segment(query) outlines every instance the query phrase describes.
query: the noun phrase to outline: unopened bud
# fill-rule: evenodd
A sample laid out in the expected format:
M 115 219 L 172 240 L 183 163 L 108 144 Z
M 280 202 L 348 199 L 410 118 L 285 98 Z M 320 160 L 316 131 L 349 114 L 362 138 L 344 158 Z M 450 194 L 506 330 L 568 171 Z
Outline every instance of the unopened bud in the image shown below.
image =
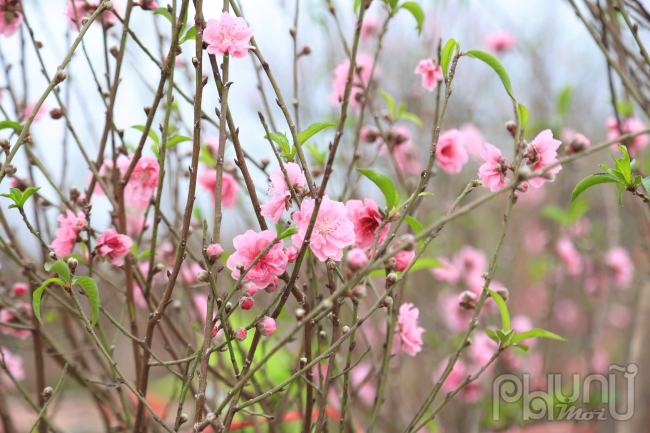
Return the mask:
M 224 308 L 226 312 L 230 312 L 232 310 L 232 306 L 233 307 L 231 302 L 227 302 Z
M 113 3 L 110 1 L 105 1 L 104 3 L 105 9 L 109 11 L 113 11 L 114 9 Z
M 342 332 L 344 335 L 348 333 L 350 330 L 349 325 L 348 327 L 347 325 L 342 327 Z
M 504 287 L 497 289 L 495 292 L 500 295 L 505 302 L 508 302 L 509 298 L 509 291 L 507 288 Z
M 212 422 L 216 417 L 214 413 L 208 413 L 206 416 L 206 420 L 210 422 Z
M 52 250 L 49 254 L 49 258 L 53 260 L 56 260 L 57 258 L 56 253 L 53 251 Z
M 198 67 L 199 62 L 197 57 L 192 57 L 192 63 L 195 68 Z
M 118 49 L 116 45 L 113 45 L 109 50 L 109 51 L 114 58 L 118 58 L 119 54 L 119 53 Z
M 89 22 L 89 17 L 83 17 L 81 21 L 83 27 L 84 26 Z
M 57 83 L 61 83 L 61 82 L 65 81 L 68 75 L 65 70 L 60 69 L 58 70 L 57 71 L 55 77 Z
M 245 340 L 247 336 L 247 332 L 245 328 L 241 327 L 237 328 L 238 329 L 233 330 L 233 338 L 237 341 L 241 341 Z
M 302 320 L 305 314 L 305 310 L 303 308 L 299 308 L 295 310 L 295 316 L 297 320 Z
M 254 302 L 253 298 L 247 297 L 241 297 L 239 301 L 240 308 L 244 310 L 249 310 L 254 306 Z
M 527 192 L 529 188 L 529 186 L 528 182 L 522 182 L 522 183 L 517 185 L 516 189 L 521 192 Z
M 263 157 L 261 160 L 261 162 L 262 168 L 266 168 L 269 164 L 270 162 L 270 158 L 266 157 Z
M 321 330 L 319 334 L 321 336 L 319 337 L 325 338 L 327 335 L 326 331 L 322 330 Z
M 78 263 L 77 259 L 73 258 L 69 258 L 67 261 L 67 265 L 73 273 L 78 265 Z
M 306 357 L 302 357 L 302 359 L 301 357 L 299 361 L 300 363 L 300 367 L 303 368 L 307 363 L 307 359 Z
M 505 123 L 506 128 L 513 137 L 516 133 L 517 126 L 515 122 L 511 120 L 510 120 Z
M 60 119 L 63 115 L 62 110 L 59 108 L 55 108 L 50 111 L 50 117 L 55 120 L 56 120 Z
M 51 387 L 47 387 L 45 388 L 44 388 L 41 394 L 45 401 L 48 401 L 51 397 L 53 393 L 53 388 Z
M 189 420 L 189 418 L 187 414 L 183 413 L 179 418 L 179 425 L 181 425 L 185 423 Z
M 390 308 L 393 306 L 393 298 L 389 296 L 388 296 L 383 300 L 382 305 L 383 307 Z
M 17 171 L 16 167 L 14 165 L 10 164 L 8 164 L 7 166 L 6 164 L 4 171 L 7 176 L 13 176 Z
M 203 282 L 205 283 L 210 282 L 210 279 L 209 274 L 206 270 L 202 270 L 197 274 L 197 278 L 199 282 Z
M 311 54 L 312 50 L 310 46 L 309 45 L 305 45 L 302 49 L 299 54 L 299 56 L 307 55 Z
M 222 247 L 218 244 L 211 244 L 211 245 L 207 247 L 207 252 L 209 260 L 210 263 L 213 264 L 220 258 L 223 253 L 223 251 Z
M 390 273 L 386 278 L 386 282 L 388 285 L 392 285 L 396 283 L 398 278 L 398 276 L 394 273 Z
M 159 272 L 162 272 L 165 268 L 164 264 L 160 263 L 158 263 L 154 269 L 153 273 L 154 275 Z
M 362 299 L 366 297 L 367 295 L 367 288 L 363 285 L 357 285 L 352 291 L 352 295 L 358 299 Z
M 182 307 L 182 301 L 179 299 L 174 299 L 171 304 L 172 308 L 177 311 L 181 311 L 180 310 Z
M 577 134 L 573 140 L 570 145 L 565 148 L 565 154 L 569 155 L 582 152 L 590 148 L 590 140 L 582 134 Z
M 384 266 L 386 270 L 394 270 L 397 264 L 397 260 L 395 257 L 391 257 L 384 262 Z
M 236 264 L 236 269 L 240 271 L 244 270 L 244 265 L 240 262 Z
M 477 296 L 474 292 L 468 291 L 463 291 L 460 295 L 458 299 L 459 305 L 462 308 L 466 310 L 473 310 L 477 303 Z
M 143 109 L 146 115 L 148 116 L 151 110 L 151 106 L 147 105 L 143 107 Z
M 1 138 L 0 141 L 0 148 L 6 153 L 8 153 L 10 149 L 10 141 L 6 138 Z

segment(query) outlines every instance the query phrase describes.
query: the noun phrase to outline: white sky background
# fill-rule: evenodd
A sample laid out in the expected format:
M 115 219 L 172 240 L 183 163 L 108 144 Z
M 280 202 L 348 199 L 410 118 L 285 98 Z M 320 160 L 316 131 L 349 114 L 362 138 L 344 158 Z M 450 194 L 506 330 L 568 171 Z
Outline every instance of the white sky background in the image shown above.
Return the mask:
M 604 137 L 604 120 L 611 112 L 603 56 L 567 3 L 560 0 L 475 0 L 455 1 L 421 0 L 427 18 L 422 36 L 418 38 L 414 19 L 403 10 L 390 25 L 381 59 L 380 87 L 399 99 L 408 94 L 422 94 L 422 98 L 410 110 L 420 115 L 434 106 L 433 96 L 420 90 L 419 77 L 412 73 L 419 59 L 433 56 L 438 36 L 460 40 L 462 49 L 483 48 L 484 35 L 495 30 L 508 30 L 518 38 L 519 46 L 515 52 L 500 56 L 509 72 L 517 98 L 531 109 L 531 119 L 552 112 L 558 90 L 566 84 L 576 89 L 570 122 L 594 141 Z M 345 57 L 324 0 L 301 0 L 301 18 L 298 32 L 300 45 L 310 44 L 313 54 L 300 60 L 301 104 L 305 109 L 301 116 L 301 127 L 338 116 L 339 108 L 330 106 L 326 98 L 331 89 L 331 71 Z M 512 117 L 512 106 L 496 76 L 485 66 L 463 57 L 458 69 L 445 127 L 451 129 L 471 120 L 482 130 L 487 140 L 496 144 L 503 139 L 503 123 Z M 244 13 L 288 103 L 292 100 L 292 40 L 288 31 L 293 22 L 294 0 L 242 0 Z M 115 113 L 115 123 L 126 131 L 125 140 L 136 144 L 141 134 L 130 126 L 146 123 L 142 107 L 151 104 L 154 95 L 142 82 L 136 71 L 147 79 L 150 86 L 156 86 L 160 76 L 159 69 L 144 56 L 134 42 L 129 39 Z M 64 95 L 72 85 L 69 111 L 73 125 L 86 149 L 95 160 L 105 116 L 105 110 L 80 47 L 67 69 L 71 78 L 60 86 Z M 273 157 L 255 110 L 262 107 L 251 59 L 231 59 L 231 88 L 229 101 L 244 147 L 259 160 L 263 156 Z M 64 0 L 23 0 L 36 37 L 44 46 L 41 51 L 51 76 L 65 55 L 69 42 Z M 39 155 L 52 173 L 59 173 L 63 157 L 61 144 L 65 126 L 63 120 L 54 121 L 47 114 L 31 128 Z M 130 26 L 155 54 L 159 51 L 152 18 L 168 33 L 169 25 L 166 19 L 135 7 Z M 17 35 L 9 39 L 0 36 L 0 48 L 8 62 L 14 64 L 9 77 L 14 86 L 21 92 L 20 39 Z M 67 184 L 84 188 L 88 171 L 74 141 L 69 137 Z M 31 46 L 26 46 L 29 83 L 28 103 L 35 102 L 47 86 Z M 89 54 L 104 86 L 104 52 L 100 26 L 93 26 L 85 39 Z M 242 212 L 250 219 L 250 207 L 247 202 L 244 210 L 225 211 L 224 229 L 231 237 L 256 226 L 238 215 Z M 110 206 L 104 197 L 94 199 L 93 226 L 100 230 L 108 227 Z M 353 31 L 352 0 L 334 0 L 349 40 Z M 203 109 L 214 117 L 214 107 L 219 104 L 211 75 L 204 92 Z M 265 78 L 265 86 L 279 131 L 288 132 L 270 86 Z M 430 140 L 431 126 L 419 131 L 412 125 L 408 125 L 417 143 L 424 149 Z M 206 18 L 219 18 L 222 1 L 205 0 L 204 10 Z M 194 84 L 181 69 L 175 74 L 186 94 L 193 94 Z M 211 214 L 211 201 L 207 193 L 199 191 L 198 204 L 207 216 Z M 192 107 L 177 94 L 187 127 L 192 123 Z M 191 66 L 194 42 L 184 44 L 181 59 Z M 267 182 L 256 168 L 248 165 L 256 179 L 261 196 Z M 38 173 L 36 182 L 53 201 L 57 196 Z M 16 210 L 5 210 L 15 228 L 24 230 Z M 21 176 L 26 176 L 24 150 L 14 160 Z M 324 146 L 333 136 L 333 130 L 319 134 L 313 142 Z M 121 29 L 120 24 L 112 30 L 110 46 L 119 44 Z M 8 94 L 3 91 L 1 103 L 8 113 L 14 113 Z M 383 17 L 379 0 L 375 0 L 368 14 Z M 204 122 L 203 134 L 217 136 L 218 131 Z M 57 211 L 49 209 L 48 213 L 53 233 Z M 125 0 L 113 0 L 119 11 L 124 11 Z M 52 94 L 46 102 L 49 110 L 57 105 Z M 6 178 L 0 187 L 0 193 L 8 190 L 10 182 Z M 341 185 L 335 182 L 328 188 L 338 195 Z M 162 123 L 163 111 L 159 110 L 153 124 Z M 350 143 L 350 127 L 344 136 L 342 145 Z M 227 161 L 232 161 L 234 151 L 227 148 Z M 374 52 L 374 45 L 363 45 L 362 50 Z M 0 73 L 0 85 L 6 86 L 6 77 Z M 0 206 L 6 209 L 8 201 L 0 198 Z M 189 142 L 180 144 L 186 151 L 192 147 Z M 206 55 L 204 63 L 205 73 L 210 71 Z M 8 136 L 8 130 L 2 130 L 0 136 Z M 248 200 L 243 192 L 239 201 Z M 111 76 L 115 60 L 111 57 Z M 150 155 L 149 142 L 144 152 Z

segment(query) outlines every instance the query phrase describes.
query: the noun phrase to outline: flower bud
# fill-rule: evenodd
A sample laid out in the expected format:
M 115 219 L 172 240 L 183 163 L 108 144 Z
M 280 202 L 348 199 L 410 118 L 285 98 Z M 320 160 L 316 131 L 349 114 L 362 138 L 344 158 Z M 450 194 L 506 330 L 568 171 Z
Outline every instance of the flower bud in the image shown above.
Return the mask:
M 305 45 L 302 49 L 299 54 L 299 56 L 307 55 L 311 54 L 312 50 L 310 46 L 309 45 Z
M 474 292 L 466 290 L 461 293 L 458 299 L 459 306 L 463 309 L 468 310 L 473 310 L 477 303 L 477 296 Z
M 526 192 L 529 190 L 529 186 L 528 182 L 523 182 L 519 184 L 518 184 L 516 188 L 518 191 L 522 192 Z
M 56 260 L 57 258 L 56 253 L 53 251 L 52 250 L 49 254 L 49 258 L 53 260 Z
M 77 259 L 73 258 L 69 258 L 67 261 L 67 264 L 71 271 L 74 272 L 78 264 L 78 263 Z
M 383 300 L 382 305 L 383 307 L 390 308 L 393 306 L 393 298 L 389 296 L 388 296 Z
M 11 164 L 7 164 L 5 167 L 4 171 L 7 176 L 13 176 L 17 171 L 16 167 L 15 166 Z
M 83 17 L 81 21 L 82 26 L 85 26 L 89 21 L 89 17 Z
M 254 306 L 254 302 L 253 298 L 247 297 L 241 297 L 239 301 L 240 308 L 244 310 L 249 310 Z
M 396 283 L 398 278 L 397 274 L 393 273 L 390 273 L 386 278 L 386 284 L 388 285 L 392 285 Z
M 211 337 L 214 338 L 218 331 L 218 327 L 216 326 L 214 326 L 211 332 Z
M 515 122 L 511 120 L 508 120 L 505 125 L 510 134 L 514 137 L 517 127 Z
M 182 307 L 182 301 L 179 299 L 174 299 L 171 304 L 172 308 L 177 311 L 181 311 L 180 310 Z
M 189 418 L 187 414 L 183 413 L 179 418 L 179 425 L 181 425 L 185 423 L 189 420 Z
M 147 105 L 146 104 L 143 108 L 144 111 L 147 116 L 148 116 L 151 110 L 151 106 Z
M 362 299 L 366 297 L 367 295 L 367 288 L 363 285 L 357 285 L 352 291 L 352 295 L 358 299 Z
M 321 330 L 319 334 L 321 338 L 326 338 L 327 336 L 327 335 L 326 331 L 322 330 Z
M 302 359 L 301 357 L 299 361 L 300 363 L 300 367 L 303 368 L 304 368 L 304 367 L 307 363 L 307 359 L 306 357 L 302 357 Z
M 295 311 L 295 316 L 297 320 L 302 320 L 306 312 L 303 308 L 297 308 Z
M 203 282 L 205 283 L 210 282 L 210 280 L 209 273 L 205 270 L 201 270 L 197 275 L 197 279 L 199 282 Z
M 66 71 L 61 69 L 60 69 L 58 70 L 57 71 L 55 77 L 57 83 L 60 83 L 66 80 L 68 75 Z
M 247 332 L 245 328 L 241 327 L 237 328 L 238 329 L 233 330 L 233 338 L 237 341 L 241 341 L 245 340 L 247 336 Z
M 212 422 L 216 417 L 214 413 L 208 413 L 206 416 L 206 420 L 210 422 Z
M 227 302 L 224 308 L 226 313 L 230 312 L 231 311 L 233 307 L 231 302 Z
M 10 149 L 10 141 L 6 138 L 1 138 L 0 141 L 0 148 L 6 153 L 8 153 Z
M 162 272 L 165 268 L 164 264 L 160 263 L 158 263 L 154 269 L 153 273 L 154 275 L 159 272 Z
M 212 244 L 208 246 L 207 251 L 208 256 L 209 260 L 210 263 L 213 264 L 220 258 L 223 253 L 223 251 L 222 247 L 218 244 Z
M 113 3 L 110 1 L 105 1 L 104 3 L 105 9 L 109 11 L 113 11 L 114 9 Z
M 273 292 L 277 291 L 279 282 L 277 278 L 277 276 L 274 280 L 274 282 L 266 287 L 265 288 L 264 290 L 268 293 L 275 293 Z
M 13 285 L 12 290 L 15 296 L 19 297 L 23 295 L 27 292 L 28 288 L 26 284 L 22 283 L 17 283 Z
M 243 271 L 244 269 L 244 265 L 240 262 L 236 264 L 236 269 L 240 271 Z
M 44 388 L 41 394 L 45 401 L 48 401 L 51 397 L 53 393 L 53 388 L 51 387 L 47 387 L 45 388 Z
M 248 295 L 246 296 L 252 297 L 257 293 L 258 289 L 258 287 L 253 283 L 251 282 L 247 282 L 249 283 L 244 284 L 243 289 L 244 294 Z
M 576 135 L 572 142 L 565 149 L 565 153 L 568 155 L 581 152 L 586 150 L 590 148 L 590 140 L 582 134 L 576 134 Z
M 59 108 L 55 108 L 50 111 L 50 117 L 55 120 L 56 120 L 60 119 L 63 115 L 62 110 Z
M 386 270 L 394 270 L 397 264 L 397 260 L 395 257 L 391 257 L 384 262 L 384 266 Z
M 509 298 L 509 291 L 507 288 L 503 287 L 500 288 L 495 291 L 495 292 L 501 296 L 505 302 L 508 302 Z
M 272 334 L 276 331 L 276 322 L 273 318 L 266 316 L 258 322 L 256 326 L 258 331 L 264 336 L 268 336 Z
M 342 327 L 342 332 L 344 335 L 348 333 L 350 330 L 349 325 L 348 327 L 347 325 Z

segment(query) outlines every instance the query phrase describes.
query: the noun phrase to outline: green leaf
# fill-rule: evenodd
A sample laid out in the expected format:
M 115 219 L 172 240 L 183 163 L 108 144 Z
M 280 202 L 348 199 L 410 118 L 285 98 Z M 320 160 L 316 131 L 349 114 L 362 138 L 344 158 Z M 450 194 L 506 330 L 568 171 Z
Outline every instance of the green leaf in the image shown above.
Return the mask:
M 434 196 L 434 194 L 429 192 L 422 192 L 418 194 L 418 197 L 429 196 Z
M 74 278 L 72 283 L 82 287 L 87 295 L 91 306 L 92 316 L 92 327 L 94 327 L 98 319 L 99 315 L 99 298 L 98 287 L 96 283 L 92 278 L 85 276 L 75 277 Z
M 388 106 L 391 117 L 395 118 L 396 116 L 396 107 L 394 99 L 388 94 L 382 90 L 378 88 L 378 92 L 383 98 L 386 102 Z
M 156 144 L 160 146 L 160 142 L 159 138 L 155 132 L 150 128 L 148 132 L 148 136 L 153 139 Z M 144 132 L 146 126 L 142 125 L 136 125 L 131 127 L 133 128 L 131 129 L 136 129 L 140 131 Z
M 590 208 L 589 203 L 585 200 L 578 200 L 570 204 L 568 213 L 570 218 L 570 222 L 574 222 L 580 219 Z
M 407 215 L 406 217 L 405 215 L 405 220 L 411 227 L 416 235 L 422 232 L 423 231 L 423 227 L 421 223 L 419 221 L 412 217 Z M 426 240 L 423 238 L 418 241 L 418 248 L 420 248 L 424 242 Z
M 16 132 L 21 132 L 23 128 L 24 127 L 20 124 L 9 120 L 4 120 L 6 121 L 0 121 L 0 130 L 9 128 L 14 130 Z
M 297 233 L 298 233 L 298 231 L 295 226 L 295 224 L 292 224 L 291 226 L 279 232 L 278 239 L 284 239 L 289 237 Z
M 167 143 L 167 148 L 170 148 L 182 142 L 191 141 L 193 140 L 189 137 L 183 136 L 177 136 L 170 139 Z
M 161 8 L 157 8 L 154 12 L 154 15 L 161 15 L 165 17 L 172 23 L 173 26 L 174 22 L 172 15 L 171 15 L 166 7 L 159 7 Z
M 289 155 L 291 152 L 291 146 L 285 134 L 277 132 L 270 134 L 271 141 L 272 140 L 277 143 L 282 151 L 285 155 Z M 268 136 L 263 137 L 268 139 Z
M 514 347 L 519 348 L 527 352 L 529 350 L 529 346 L 522 344 L 512 344 L 511 342 L 510 347 Z
M 43 283 L 43 285 L 34 291 L 33 296 L 32 305 L 34 314 L 41 324 L 43 324 L 41 317 L 41 300 L 42 294 L 46 286 L 52 283 L 56 283 L 64 287 L 65 287 L 64 283 L 58 278 L 50 278 Z
M 337 125 L 334 123 L 322 122 L 324 123 L 315 123 L 311 125 L 307 128 L 299 133 L 298 136 L 299 143 L 302 145 L 310 138 L 317 133 L 324 129 L 330 127 Z
M 393 181 L 389 177 L 374 170 L 357 168 L 357 170 L 377 185 L 384 195 L 388 212 L 391 212 L 396 205 L 398 196 Z
M 402 119 L 409 120 L 411 121 L 420 127 L 422 127 L 423 123 L 421 119 L 416 115 L 412 113 L 407 112 L 403 112 L 405 113 L 399 114 L 399 118 Z
M 353 9 L 355 12 L 356 13 L 357 9 L 358 11 L 361 4 L 361 0 L 355 0 L 354 4 Z
M 510 318 L 507 307 L 506 303 L 501 296 L 497 293 L 489 289 L 486 289 L 488 292 L 494 299 L 499 309 L 501 315 L 503 326 L 503 331 L 508 332 L 510 329 Z
M 650 177 L 647 177 L 642 179 L 642 183 L 647 193 L 650 194 Z
M 494 341 L 498 344 L 499 340 L 497 333 L 493 330 L 489 329 L 485 329 L 485 333 Z
M 446 43 L 441 53 L 440 65 L 443 71 L 444 76 L 447 76 L 454 50 L 459 46 L 458 42 L 455 39 L 451 38 Z
M 541 329 L 536 328 L 529 331 L 523 332 L 515 335 L 511 341 L 512 344 L 514 344 L 529 338 L 535 338 L 537 337 L 553 339 L 566 342 L 568 341 L 562 337 L 548 331 Z
M 615 177 L 609 174 L 605 173 L 597 173 L 587 177 L 578 183 L 574 189 L 572 193 L 572 201 L 575 201 L 577 197 L 587 189 L 599 184 L 610 183 L 619 183 L 620 181 Z
M 632 182 L 632 171 L 630 159 L 626 146 L 619 144 L 618 146 L 623 154 L 623 158 L 617 160 L 617 163 L 620 163 L 621 168 L 620 170 L 625 177 L 628 186 L 631 186 Z
M 10 188 L 10 191 L 14 197 L 17 202 L 20 203 L 22 200 L 22 192 L 17 188 Z
M 185 35 L 183 36 L 179 42 L 181 44 L 182 44 L 188 40 L 194 40 L 196 37 L 196 31 L 195 26 L 191 26 L 193 27 L 189 28 Z
M 423 269 L 428 269 L 433 268 L 442 267 L 442 264 L 437 260 L 432 258 L 424 257 L 420 257 L 411 268 L 411 272 Z
M 624 117 L 628 117 L 632 115 L 634 111 L 634 105 L 632 102 L 618 101 L 615 104 L 616 110 Z
M 625 185 L 621 184 L 622 183 L 617 183 L 616 186 L 617 188 L 618 200 L 620 207 L 623 207 L 623 195 L 625 191 L 626 188 Z
M 422 29 L 425 17 L 424 13 L 420 5 L 414 2 L 404 2 L 400 7 L 401 9 L 405 9 L 411 12 L 417 23 L 416 27 L 420 36 Z
M 527 108 L 523 105 L 518 103 L 517 107 L 517 111 L 521 127 L 523 129 L 525 128 L 528 122 L 529 116 L 529 112 Z
M 22 195 L 21 200 L 20 206 L 22 207 L 30 197 L 40 189 L 40 187 L 30 187 L 25 190 Z
M 557 105 L 557 111 L 560 116 L 565 117 L 568 113 L 573 92 L 572 87 L 567 85 L 563 87 L 558 96 Z
M 491 53 L 483 50 L 472 50 L 462 54 L 482 61 L 492 68 L 497 74 L 501 80 L 509 96 L 514 100 L 516 100 L 513 92 L 510 78 L 505 68 L 499 59 Z
M 59 278 L 64 281 L 66 285 L 70 285 L 70 270 L 67 264 L 63 260 L 59 259 L 54 262 L 49 262 L 45 263 L 44 267 L 46 271 L 50 272 L 54 272 L 58 274 Z
M 208 165 L 211 167 L 215 167 L 216 166 L 216 162 L 212 156 L 208 147 L 209 146 L 202 146 L 200 151 L 199 160 L 199 161 Z

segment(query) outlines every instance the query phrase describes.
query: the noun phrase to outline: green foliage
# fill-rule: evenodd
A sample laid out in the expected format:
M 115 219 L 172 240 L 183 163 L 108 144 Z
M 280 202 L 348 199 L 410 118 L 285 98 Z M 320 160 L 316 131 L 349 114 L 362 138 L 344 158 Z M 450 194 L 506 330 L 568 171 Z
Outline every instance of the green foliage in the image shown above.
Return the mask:
M 520 124 L 522 129 L 526 128 L 529 118 L 529 112 L 527 108 L 523 105 L 518 103 L 517 108 L 517 113 L 519 118 Z
M 505 332 L 510 331 L 510 318 L 508 310 L 506 303 L 501 296 L 497 293 L 491 290 L 486 288 L 487 292 L 493 297 L 496 302 L 500 312 L 502 321 L 502 327 Z
M 196 31 L 195 26 L 192 26 L 192 27 L 188 29 L 184 36 L 179 40 L 179 44 L 182 44 L 188 40 L 195 40 L 196 36 Z
M 289 237 L 297 233 L 298 233 L 298 231 L 295 226 L 295 224 L 290 224 L 292 225 L 284 229 L 283 227 L 280 223 L 276 223 L 275 228 L 276 226 L 277 237 L 278 241 Z
M 149 127 L 148 136 L 154 140 L 155 143 L 159 148 L 160 144 L 160 140 L 156 133 L 150 128 Z M 138 131 L 144 132 L 145 129 L 145 125 L 135 125 L 131 127 L 133 128 L 132 129 L 140 130 Z
M 560 92 L 558 96 L 557 103 L 557 113 L 563 118 L 568 114 L 573 93 L 573 90 L 571 86 L 564 86 Z
M 93 328 L 98 319 L 99 315 L 99 298 L 98 287 L 95 281 L 91 278 L 87 276 L 77 276 L 73 278 L 72 283 L 82 287 L 84 291 L 88 297 L 91 307 L 92 315 L 92 321 L 91 325 Z
M 315 123 L 311 125 L 307 128 L 299 133 L 298 134 L 298 138 L 300 145 L 304 144 L 307 140 L 322 130 L 329 127 L 336 126 L 336 123 L 323 122 L 321 123 Z
M 290 162 L 294 161 L 297 151 L 296 147 L 291 144 L 290 143 L 285 133 L 275 132 L 277 133 L 270 133 L 270 139 L 279 145 L 281 152 L 280 156 L 286 159 Z M 298 140 L 301 145 L 303 144 L 313 136 L 324 129 L 329 127 L 336 126 L 336 123 L 326 122 L 319 123 L 314 123 L 298 134 Z M 266 140 L 269 136 L 264 136 Z
M 53 283 L 57 283 L 63 287 L 66 285 L 58 278 L 50 278 L 43 283 L 43 285 L 34 291 L 32 304 L 34 316 L 38 319 L 41 324 L 43 324 L 41 317 L 41 302 L 42 294 L 46 286 Z
M 416 235 L 422 232 L 423 231 L 423 227 L 421 223 L 416 219 L 412 217 L 407 215 L 406 217 L 405 215 L 405 222 L 407 222 L 411 227 Z M 420 239 L 418 242 L 418 248 L 420 248 L 424 242 L 424 239 Z
M 444 76 L 447 76 L 454 50 L 457 49 L 459 50 L 460 48 L 459 42 L 452 38 L 446 42 L 441 54 L 440 64 L 443 71 Z
M 324 165 L 326 161 L 327 153 L 327 149 L 321 150 L 316 146 L 309 145 L 305 145 L 305 147 L 309 152 L 317 163 Z
M 0 130 L 5 129 L 12 129 L 16 132 L 21 132 L 23 127 L 19 123 L 8 120 L 4 120 L 6 121 L 0 121 Z
M 166 147 L 169 148 L 173 147 L 182 142 L 191 141 L 193 140 L 189 137 L 183 136 L 176 136 L 168 140 Z
M 390 115 L 393 120 L 401 120 L 399 119 L 409 120 L 421 127 L 423 126 L 422 120 L 416 115 L 412 113 L 407 112 L 407 103 L 402 103 L 397 107 L 394 98 L 384 91 L 379 88 L 378 92 L 382 97 L 385 101 L 388 107 Z
M 388 212 L 391 212 L 398 202 L 398 195 L 393 182 L 389 177 L 374 170 L 357 168 L 357 170 L 377 185 L 384 195 Z
M 514 100 L 516 100 L 512 87 L 510 78 L 504 66 L 496 56 L 484 50 L 472 50 L 464 53 L 462 55 L 477 59 L 482 61 L 492 68 L 497 74 L 501 80 L 509 96 Z
M 14 203 L 8 207 L 10 208 L 23 208 L 27 200 L 36 192 L 41 188 L 39 187 L 31 187 L 26 189 L 23 193 L 17 188 L 10 188 L 10 194 L 5 193 L 1 194 L 0 195 L 1 196 L 12 199 Z
M 174 23 L 173 18 L 171 14 L 166 7 L 160 7 L 153 11 L 154 15 L 161 15 L 168 19 L 171 24 L 173 25 Z
M 424 13 L 420 5 L 412 1 L 408 1 L 400 5 L 400 9 L 406 9 L 412 14 L 415 19 L 417 23 L 416 29 L 418 30 L 418 34 L 421 34 L 425 17 Z
M 546 206 L 542 211 L 542 216 L 552 220 L 564 226 L 569 226 L 579 220 L 589 209 L 589 203 L 585 200 L 577 200 L 570 204 L 567 210 L 565 210 L 555 205 Z

